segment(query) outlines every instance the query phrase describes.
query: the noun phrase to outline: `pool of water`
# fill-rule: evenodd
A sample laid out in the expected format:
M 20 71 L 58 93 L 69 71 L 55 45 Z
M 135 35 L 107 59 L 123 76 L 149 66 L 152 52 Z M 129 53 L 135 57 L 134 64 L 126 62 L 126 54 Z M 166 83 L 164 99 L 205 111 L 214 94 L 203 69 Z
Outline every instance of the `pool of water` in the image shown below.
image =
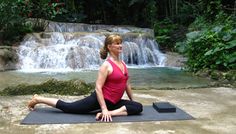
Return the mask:
M 152 68 L 140 68 L 142 69 L 129 68 L 130 82 L 131 83 L 133 87 L 152 88 L 178 88 L 199 87 L 208 86 L 211 82 L 207 79 L 194 76 L 192 74 L 179 69 L 174 68 L 160 67 L 154 67 Z M 19 71 L 12 71 L 0 72 L 0 90 L 1 90 L 9 86 L 14 86 L 23 83 L 33 84 L 37 84 L 45 81 L 49 79 L 54 78 L 60 80 L 81 79 L 87 82 L 95 82 L 97 75 L 97 70 L 83 70 L 85 71 L 69 72 L 47 72 L 27 73 Z

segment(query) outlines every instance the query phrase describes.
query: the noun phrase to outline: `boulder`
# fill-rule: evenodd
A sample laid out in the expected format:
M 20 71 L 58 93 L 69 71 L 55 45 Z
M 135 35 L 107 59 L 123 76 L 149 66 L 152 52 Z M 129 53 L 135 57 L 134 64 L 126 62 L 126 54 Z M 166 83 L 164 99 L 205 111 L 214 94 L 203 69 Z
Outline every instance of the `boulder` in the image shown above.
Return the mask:
M 178 67 L 183 68 L 185 64 L 185 63 L 187 60 L 187 58 L 177 53 L 171 52 L 167 52 L 165 53 L 166 57 L 165 66 L 170 67 Z
M 0 46 L 0 71 L 12 70 L 16 69 L 16 65 L 18 58 L 18 57 L 16 53 L 16 49 L 15 47 L 5 46 Z

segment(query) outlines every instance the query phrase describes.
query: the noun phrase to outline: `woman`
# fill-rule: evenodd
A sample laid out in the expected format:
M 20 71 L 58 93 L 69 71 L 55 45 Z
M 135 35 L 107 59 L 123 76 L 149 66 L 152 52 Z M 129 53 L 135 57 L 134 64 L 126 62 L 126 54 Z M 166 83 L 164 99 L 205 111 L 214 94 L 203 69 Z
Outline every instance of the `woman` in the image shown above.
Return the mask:
M 122 40 L 121 36 L 117 35 L 110 35 L 106 37 L 103 48 L 100 51 L 100 55 L 102 59 L 106 59 L 99 69 L 98 76 L 96 81 L 96 85 L 95 92 L 89 96 L 81 100 L 73 102 L 65 102 L 61 100 L 52 98 L 47 98 L 36 95 L 35 94 L 29 103 L 27 107 L 31 110 L 33 110 L 36 104 L 46 104 L 53 107 L 57 108 L 65 112 L 70 113 L 85 114 L 95 110 L 101 109 L 101 112 L 96 113 L 96 119 L 101 121 L 108 122 L 112 121 L 112 116 L 130 115 L 142 113 L 142 104 L 137 102 L 133 101 L 133 95 L 132 97 L 131 87 L 128 81 L 128 77 L 129 77 L 127 68 L 124 62 L 120 59 L 119 55 L 121 54 L 122 50 Z M 125 91 L 130 99 L 128 100 L 121 99 Z

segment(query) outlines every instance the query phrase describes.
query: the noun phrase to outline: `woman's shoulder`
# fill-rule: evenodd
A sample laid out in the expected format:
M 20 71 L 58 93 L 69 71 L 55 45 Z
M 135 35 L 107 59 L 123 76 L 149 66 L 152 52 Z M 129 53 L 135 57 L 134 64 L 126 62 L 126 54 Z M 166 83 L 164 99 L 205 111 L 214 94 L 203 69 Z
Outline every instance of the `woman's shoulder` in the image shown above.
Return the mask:
M 107 61 L 104 61 L 100 67 L 100 71 L 101 70 L 105 71 L 106 70 L 110 72 L 112 69 L 112 67 L 110 63 L 106 60 Z
M 105 60 L 102 64 L 101 66 L 109 66 L 110 62 L 109 64 L 109 61 Z
M 101 68 L 109 68 L 111 66 L 109 62 L 106 60 L 105 60 L 100 67 Z

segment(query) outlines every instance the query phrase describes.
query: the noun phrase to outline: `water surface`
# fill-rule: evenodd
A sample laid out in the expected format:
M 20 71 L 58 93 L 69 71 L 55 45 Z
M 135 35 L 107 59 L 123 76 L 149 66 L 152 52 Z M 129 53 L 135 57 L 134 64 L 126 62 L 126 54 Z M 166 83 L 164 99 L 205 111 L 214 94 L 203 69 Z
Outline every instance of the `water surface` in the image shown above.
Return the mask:
M 210 81 L 207 79 L 198 77 L 179 69 L 162 67 L 155 67 L 151 68 L 129 68 L 130 82 L 131 83 L 133 87 L 152 88 L 178 88 L 197 87 L 201 87 L 206 86 L 210 84 Z M 12 71 L 0 72 L 0 90 L 1 90 L 9 86 L 14 86 L 23 83 L 33 84 L 37 84 L 45 81 L 49 79 L 54 78 L 60 80 L 82 79 L 83 80 L 87 82 L 95 82 L 97 75 L 97 70 L 83 70 L 85 71 L 69 72 L 44 72 L 30 73 L 26 73 L 19 71 Z

